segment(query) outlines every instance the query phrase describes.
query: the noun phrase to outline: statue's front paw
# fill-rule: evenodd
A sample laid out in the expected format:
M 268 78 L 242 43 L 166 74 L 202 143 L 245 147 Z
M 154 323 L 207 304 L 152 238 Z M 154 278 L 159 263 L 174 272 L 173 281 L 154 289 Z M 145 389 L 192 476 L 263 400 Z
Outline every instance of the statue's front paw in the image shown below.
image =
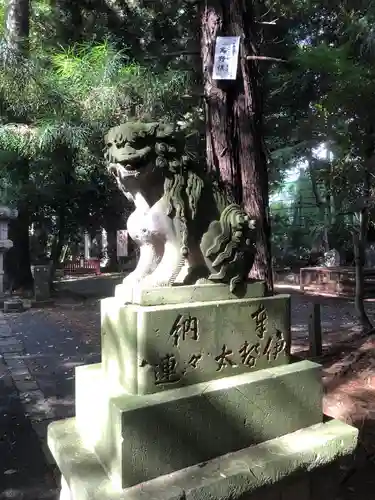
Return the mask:
M 213 282 L 207 278 L 200 278 L 194 282 L 196 283 L 194 284 L 200 285 L 213 284 Z
M 140 280 L 137 276 L 130 274 L 124 278 L 122 283 L 127 286 L 132 287 L 138 284 L 139 284 Z
M 154 276 L 150 276 L 142 280 L 142 286 L 148 288 L 158 287 L 167 286 L 169 285 L 169 281 L 162 277 L 155 275 Z

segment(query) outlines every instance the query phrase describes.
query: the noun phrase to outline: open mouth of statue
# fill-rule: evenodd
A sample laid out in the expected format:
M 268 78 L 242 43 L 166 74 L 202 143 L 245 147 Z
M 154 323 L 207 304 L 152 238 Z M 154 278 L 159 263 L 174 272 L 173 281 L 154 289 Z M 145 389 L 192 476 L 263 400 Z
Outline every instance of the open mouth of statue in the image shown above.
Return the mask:
M 125 166 L 121 164 L 114 164 L 112 163 L 108 165 L 107 169 L 110 174 L 111 174 L 115 177 L 120 179 L 126 177 L 132 176 L 137 177 L 140 173 L 135 164 L 126 164 Z
M 139 169 L 137 169 L 135 165 L 127 164 L 127 165 L 122 167 L 120 175 L 125 176 L 138 176 L 140 173 Z
M 126 163 L 128 164 L 121 165 L 123 170 L 129 172 L 133 172 L 139 168 L 136 163 L 130 164 L 131 163 Z

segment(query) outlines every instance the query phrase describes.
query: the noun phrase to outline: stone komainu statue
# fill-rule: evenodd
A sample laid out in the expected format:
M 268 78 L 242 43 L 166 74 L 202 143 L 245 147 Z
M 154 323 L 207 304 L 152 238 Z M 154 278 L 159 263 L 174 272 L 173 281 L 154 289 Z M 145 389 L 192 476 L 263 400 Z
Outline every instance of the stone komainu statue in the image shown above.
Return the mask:
M 210 282 L 219 283 L 228 283 L 232 292 L 246 281 L 254 260 L 255 246 L 255 224 L 219 183 L 211 178 L 201 165 L 194 161 L 187 147 L 186 132 L 179 127 L 161 123 L 147 123 L 133 121 L 111 128 L 105 137 L 105 157 L 109 171 L 115 178 L 119 188 L 127 198 L 135 204 L 135 210 L 128 219 L 127 227 L 130 236 L 140 248 L 140 257 L 135 270 L 123 280 L 132 286 L 138 283 L 148 287 L 171 285 L 181 280 L 180 275 L 183 268 L 188 269 L 182 284 L 190 284 Z

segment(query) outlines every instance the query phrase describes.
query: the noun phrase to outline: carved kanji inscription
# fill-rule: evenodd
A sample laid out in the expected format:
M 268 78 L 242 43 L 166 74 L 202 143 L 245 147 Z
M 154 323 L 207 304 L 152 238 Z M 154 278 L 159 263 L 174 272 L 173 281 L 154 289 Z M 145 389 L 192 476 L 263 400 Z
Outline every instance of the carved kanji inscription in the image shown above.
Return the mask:
M 285 351 L 286 343 L 284 336 L 280 330 L 276 330 L 275 334 L 262 341 L 250 343 L 246 340 L 239 349 L 238 352 L 241 358 L 242 364 L 251 368 L 255 367 L 258 359 L 265 356 L 269 362 L 277 360 L 280 354 Z
M 271 341 L 267 351 L 267 358 L 269 361 L 276 360 L 283 351 L 284 353 L 286 346 L 286 342 L 283 333 L 279 330 L 277 329 L 275 333 L 271 338 Z
M 221 352 L 217 357 L 216 355 L 215 360 L 218 364 L 216 371 L 219 371 L 226 367 L 232 367 L 236 366 L 235 362 L 230 358 L 233 356 L 233 351 L 227 348 L 228 347 L 224 344 L 222 348 Z
M 175 356 L 171 354 L 167 354 L 161 358 L 159 362 L 153 366 L 154 370 L 155 378 L 155 385 L 174 383 L 179 381 L 181 377 L 177 372 L 177 362 Z
M 268 320 L 267 311 L 264 306 L 264 305 L 261 304 L 257 310 L 252 314 L 251 315 L 252 318 L 255 322 L 255 328 L 257 336 L 261 339 L 264 339 L 265 335 L 267 332 L 267 328 Z
M 174 346 L 177 347 L 179 344 L 180 340 L 184 341 L 187 337 L 198 342 L 199 336 L 199 320 L 195 317 L 187 316 L 179 314 L 174 322 L 169 334 L 173 339 Z
M 260 343 L 250 344 L 246 341 L 245 341 L 243 345 L 240 347 L 239 352 L 243 364 L 250 367 L 254 367 L 256 363 L 256 360 L 259 358 L 260 354 Z
M 200 354 L 193 354 L 190 358 L 188 362 L 188 363 L 192 368 L 196 368 L 198 367 L 198 363 L 201 361 L 202 357 L 202 355 Z

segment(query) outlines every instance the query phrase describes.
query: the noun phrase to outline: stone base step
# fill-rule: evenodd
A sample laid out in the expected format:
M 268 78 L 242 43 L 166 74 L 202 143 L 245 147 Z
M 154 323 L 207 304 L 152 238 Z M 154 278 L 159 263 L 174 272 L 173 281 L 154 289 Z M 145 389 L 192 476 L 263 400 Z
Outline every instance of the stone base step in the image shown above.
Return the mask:
M 61 500 L 197 500 L 205 499 L 216 500 L 226 499 L 257 500 L 310 500 L 333 499 L 343 461 L 351 457 L 357 445 L 358 430 L 335 419 L 319 424 L 222 456 L 201 464 L 192 466 L 129 488 L 121 490 L 115 488 L 94 453 L 85 448 L 77 431 L 75 418 L 51 423 L 48 430 L 48 444 L 63 476 Z

